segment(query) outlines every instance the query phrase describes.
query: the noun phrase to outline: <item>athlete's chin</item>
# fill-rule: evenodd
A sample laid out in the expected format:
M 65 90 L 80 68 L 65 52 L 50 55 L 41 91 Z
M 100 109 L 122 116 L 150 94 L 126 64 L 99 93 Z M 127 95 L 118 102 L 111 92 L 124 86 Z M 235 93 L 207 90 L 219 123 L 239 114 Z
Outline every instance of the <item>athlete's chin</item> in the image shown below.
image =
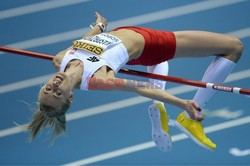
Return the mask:
M 64 72 L 58 72 L 57 74 L 56 72 L 55 78 L 61 79 L 61 81 L 65 80 L 67 76 Z

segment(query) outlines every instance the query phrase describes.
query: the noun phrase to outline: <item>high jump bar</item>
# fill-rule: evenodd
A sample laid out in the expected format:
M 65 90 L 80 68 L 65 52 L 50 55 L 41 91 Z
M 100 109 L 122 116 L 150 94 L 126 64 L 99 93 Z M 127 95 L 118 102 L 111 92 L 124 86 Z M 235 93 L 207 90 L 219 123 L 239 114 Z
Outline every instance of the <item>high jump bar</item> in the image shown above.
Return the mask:
M 120 73 L 137 76 L 154 79 L 177 83 L 182 84 L 193 86 L 221 91 L 235 93 L 247 95 L 250 95 L 250 89 L 246 89 L 237 87 L 221 85 L 222 84 L 216 84 L 207 82 L 203 82 L 185 79 L 171 76 L 167 76 L 156 74 L 139 71 L 129 69 L 125 69 L 123 68 L 119 70 L 119 74 Z M 48 60 L 53 60 L 53 58 L 54 56 L 46 54 L 29 51 L 13 48 L 2 46 L 0 46 L 0 51 L 5 52 L 7 52 L 25 56 L 38 58 Z

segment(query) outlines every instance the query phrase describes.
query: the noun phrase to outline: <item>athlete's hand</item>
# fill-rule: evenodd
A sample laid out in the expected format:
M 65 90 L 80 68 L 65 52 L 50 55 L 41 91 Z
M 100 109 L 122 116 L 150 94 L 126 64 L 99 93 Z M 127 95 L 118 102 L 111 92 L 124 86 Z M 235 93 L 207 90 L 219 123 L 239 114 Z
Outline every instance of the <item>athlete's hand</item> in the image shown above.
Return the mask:
M 102 16 L 97 12 L 95 12 L 96 22 L 97 23 L 101 23 L 105 25 L 105 27 L 107 27 L 107 23 L 108 24 L 105 18 Z
M 199 121 L 202 121 L 205 117 L 205 115 L 203 114 L 198 113 L 202 110 L 201 109 L 197 103 L 193 100 L 186 100 L 184 106 L 184 108 L 188 113 L 191 119 Z

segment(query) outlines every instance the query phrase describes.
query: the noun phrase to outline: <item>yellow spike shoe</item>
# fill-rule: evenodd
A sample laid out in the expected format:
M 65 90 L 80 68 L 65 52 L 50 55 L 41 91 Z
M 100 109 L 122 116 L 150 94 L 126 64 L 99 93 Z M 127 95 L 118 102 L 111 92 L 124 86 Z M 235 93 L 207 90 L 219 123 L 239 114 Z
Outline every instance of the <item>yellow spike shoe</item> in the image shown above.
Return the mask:
M 172 147 L 172 143 L 170 134 L 168 126 L 169 118 L 165 109 L 162 104 L 158 103 L 159 104 L 154 104 L 150 106 L 148 110 L 152 125 L 152 138 L 158 148 L 163 151 L 166 152 L 170 151 Z
M 198 121 L 191 119 L 188 117 L 186 115 L 183 111 L 182 113 L 180 113 L 176 120 L 175 126 L 180 130 L 186 134 L 189 137 L 196 143 L 200 146 L 206 149 L 211 150 L 215 150 L 216 148 L 216 144 L 215 144 L 208 138 L 206 136 L 202 126 L 202 123 Z

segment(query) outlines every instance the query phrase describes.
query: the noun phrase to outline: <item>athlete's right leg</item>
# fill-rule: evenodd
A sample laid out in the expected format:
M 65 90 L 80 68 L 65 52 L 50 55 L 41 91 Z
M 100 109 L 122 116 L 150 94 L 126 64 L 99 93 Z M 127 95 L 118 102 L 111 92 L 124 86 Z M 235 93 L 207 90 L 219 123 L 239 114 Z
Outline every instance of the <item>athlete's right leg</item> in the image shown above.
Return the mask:
M 210 64 L 205 73 L 202 80 L 204 82 L 222 83 L 231 72 L 235 65 L 235 64 L 239 59 L 241 55 L 243 46 L 238 38 L 228 35 L 199 31 L 183 31 L 181 32 L 175 32 L 176 38 L 176 45 L 177 43 L 176 52 L 174 58 L 189 57 L 204 57 L 212 55 L 217 55 L 218 57 Z M 177 121 L 180 129 L 188 134 L 195 142 L 204 147 L 210 149 L 215 149 L 216 145 L 214 144 L 206 137 L 202 128 L 202 124 L 189 118 L 187 113 L 185 114 L 182 113 L 178 116 Z M 200 88 L 195 95 L 194 100 L 199 104 L 201 108 L 204 108 L 206 104 L 211 97 L 215 91 L 207 89 Z M 187 125 L 191 123 L 193 125 Z M 193 128 L 190 126 L 196 126 Z
M 150 66 L 147 67 L 147 71 L 150 73 L 158 74 L 167 76 L 169 71 L 169 66 L 168 61 L 166 61 L 156 65 Z M 153 79 L 149 79 L 150 83 L 154 84 L 154 86 L 163 90 L 165 90 L 166 82 L 167 81 Z M 156 100 L 153 100 L 153 103 L 161 103 L 164 107 L 164 103 L 160 101 Z
M 157 100 L 153 100 L 153 104 L 149 106 L 148 110 L 152 125 L 152 138 L 156 145 L 159 149 L 166 152 L 171 150 L 172 144 L 171 137 L 168 124 L 169 121 L 169 117 L 166 110 L 163 102 Z M 147 67 L 147 71 L 150 73 L 165 75 L 168 75 L 169 67 L 168 62 L 166 61 L 159 64 Z M 160 89 L 165 90 L 166 81 L 157 80 L 153 79 L 149 79 L 150 83 L 152 83 L 155 87 Z

